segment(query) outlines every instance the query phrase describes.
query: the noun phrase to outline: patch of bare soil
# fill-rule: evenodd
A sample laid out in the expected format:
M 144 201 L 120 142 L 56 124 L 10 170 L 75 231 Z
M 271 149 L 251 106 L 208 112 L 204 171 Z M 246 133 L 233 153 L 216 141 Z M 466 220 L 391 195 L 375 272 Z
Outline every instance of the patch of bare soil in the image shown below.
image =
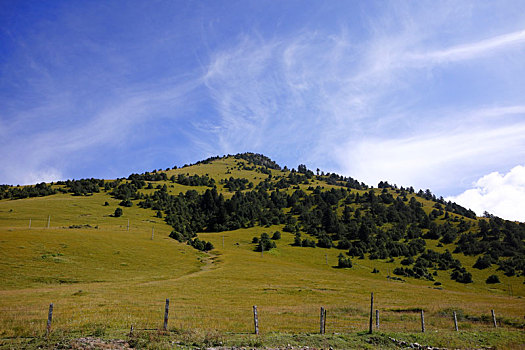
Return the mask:
M 105 340 L 98 338 L 88 337 L 73 340 L 70 344 L 70 349 L 83 350 L 101 349 L 122 350 L 128 350 L 132 349 L 127 341 L 118 339 L 112 340 Z

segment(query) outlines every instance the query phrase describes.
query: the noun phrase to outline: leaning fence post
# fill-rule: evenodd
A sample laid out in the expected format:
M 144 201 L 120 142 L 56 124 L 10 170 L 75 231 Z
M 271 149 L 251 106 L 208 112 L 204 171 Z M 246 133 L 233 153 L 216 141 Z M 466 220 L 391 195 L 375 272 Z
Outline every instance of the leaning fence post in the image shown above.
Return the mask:
M 46 332 L 46 335 L 47 337 L 50 333 L 51 329 L 52 318 L 53 308 L 53 304 L 52 302 L 49 306 L 48 316 Z
M 374 295 L 372 291 L 371 296 L 371 303 L 370 310 L 369 327 L 369 334 L 372 334 L 373 330 L 373 309 Z
M 496 318 L 494 310 L 491 310 L 493 322 L 493 324 L 495 328 L 497 327 Z
M 454 319 L 455 331 L 458 331 L 457 316 L 455 311 L 454 310 L 453 315 Z
M 424 332 L 425 332 L 424 314 L 424 312 L 422 308 L 421 311 L 421 331 Z
M 167 331 L 168 320 L 169 308 L 169 299 L 166 299 L 165 310 L 164 320 L 164 324 L 163 327 L 164 331 Z
M 379 310 L 376 309 L 376 329 L 379 329 L 380 325 L 379 327 Z
M 321 307 L 320 310 L 320 334 L 324 334 L 324 323 L 325 311 L 324 307 Z
M 257 312 L 257 306 L 253 306 L 254 322 L 255 334 L 258 335 L 259 335 L 258 315 Z

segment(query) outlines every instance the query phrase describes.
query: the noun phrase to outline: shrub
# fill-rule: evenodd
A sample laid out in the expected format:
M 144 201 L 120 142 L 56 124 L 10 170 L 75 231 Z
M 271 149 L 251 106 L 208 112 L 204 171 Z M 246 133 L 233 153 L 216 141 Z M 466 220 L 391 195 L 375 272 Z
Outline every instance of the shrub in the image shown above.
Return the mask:
M 487 279 L 486 282 L 487 284 L 491 284 L 500 283 L 499 277 L 498 276 L 493 274 L 494 275 L 490 275 Z
M 492 258 L 488 255 L 484 255 L 479 257 L 473 266 L 475 268 L 480 269 L 484 269 L 490 267 L 492 263 Z
M 118 204 L 125 207 L 130 207 L 134 204 L 128 199 L 124 199 L 126 200 L 123 200 Z
M 338 257 L 338 267 L 341 268 L 351 268 L 352 266 L 352 262 L 350 258 L 346 258 L 341 252 Z
M 116 217 L 121 217 L 123 214 L 123 210 L 120 208 L 116 208 L 113 216 Z
M 456 282 L 465 283 L 471 283 L 473 282 L 471 273 L 470 273 L 464 268 L 460 268 L 454 270 L 451 275 L 451 279 L 458 281 Z

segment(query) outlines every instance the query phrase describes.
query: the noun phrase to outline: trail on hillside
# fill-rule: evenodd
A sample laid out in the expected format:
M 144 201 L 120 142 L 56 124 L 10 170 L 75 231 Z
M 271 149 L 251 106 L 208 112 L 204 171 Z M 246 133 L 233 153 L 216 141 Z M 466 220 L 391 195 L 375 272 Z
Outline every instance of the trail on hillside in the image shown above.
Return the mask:
M 196 277 L 206 272 L 215 270 L 221 267 L 219 264 L 221 262 L 219 259 L 219 255 L 208 252 L 202 252 L 203 256 L 199 256 L 199 261 L 204 264 L 200 266 L 198 271 L 191 272 L 181 276 L 173 278 L 168 278 L 160 280 L 144 282 L 140 283 L 141 286 L 158 284 L 159 283 L 170 281 L 177 281 Z

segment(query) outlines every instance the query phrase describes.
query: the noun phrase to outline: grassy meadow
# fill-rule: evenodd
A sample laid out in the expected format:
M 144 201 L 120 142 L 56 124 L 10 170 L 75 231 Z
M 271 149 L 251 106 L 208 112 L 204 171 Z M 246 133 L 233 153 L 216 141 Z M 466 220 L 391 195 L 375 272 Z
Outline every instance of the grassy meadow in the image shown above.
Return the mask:
M 448 271 L 440 272 L 436 279 L 442 284 L 405 277 L 405 282 L 388 279 L 387 274 L 400 264 L 398 257 L 393 264 L 383 260 L 353 259 L 354 266 L 350 269 L 334 268 L 341 250 L 292 247 L 293 235 L 285 232 L 277 243 L 277 248 L 265 253 L 255 252 L 252 237 L 282 229 L 281 225 L 243 229 L 225 232 L 199 234 L 199 238 L 212 242 L 216 248 L 209 253 L 201 252 L 168 237 L 172 229 L 152 211 L 137 207 L 123 208 L 123 217 L 111 217 L 119 202 L 103 192 L 90 196 L 80 197 L 64 194 L 28 199 L 0 200 L 0 346 L 15 347 L 31 337 L 42 337 L 45 333 L 48 305 L 54 302 L 53 333 L 124 338 L 132 324 L 138 333 L 153 332 L 162 327 L 165 299 L 170 298 L 169 337 L 182 338 L 191 334 L 203 341 L 211 338 L 232 344 L 261 345 L 309 344 L 321 347 L 368 347 L 363 331 L 367 331 L 371 291 L 375 296 L 374 309 L 380 309 L 380 331 L 393 337 L 451 347 L 477 347 L 483 345 L 516 348 L 524 345 L 525 286 L 521 278 L 508 278 L 494 268 L 483 270 L 472 269 L 475 258 L 456 255 L 473 275 L 474 283 L 464 285 L 451 280 Z M 218 181 L 229 176 L 246 178 L 255 183 L 265 178 L 265 174 L 239 169 L 237 160 L 228 159 L 167 171 L 168 177 L 174 174 L 206 174 Z M 319 309 L 322 305 L 327 309 L 326 338 L 303 336 L 319 332 Z M 258 306 L 261 338 L 253 338 L 253 304 Z M 154 184 L 167 184 L 171 193 L 185 191 L 191 187 L 159 181 Z M 419 308 L 425 311 L 426 334 L 420 334 Z M 497 272 L 502 284 L 486 285 L 486 277 Z M 489 317 L 492 308 L 501 322 L 495 331 Z M 451 313 L 456 310 L 461 332 L 455 332 Z M 429 240 L 428 247 L 443 252 L 448 246 L 438 247 Z M 391 347 L 386 342 L 378 347 Z M 375 267 L 380 273 L 371 273 Z M 196 188 L 202 192 L 206 187 Z

